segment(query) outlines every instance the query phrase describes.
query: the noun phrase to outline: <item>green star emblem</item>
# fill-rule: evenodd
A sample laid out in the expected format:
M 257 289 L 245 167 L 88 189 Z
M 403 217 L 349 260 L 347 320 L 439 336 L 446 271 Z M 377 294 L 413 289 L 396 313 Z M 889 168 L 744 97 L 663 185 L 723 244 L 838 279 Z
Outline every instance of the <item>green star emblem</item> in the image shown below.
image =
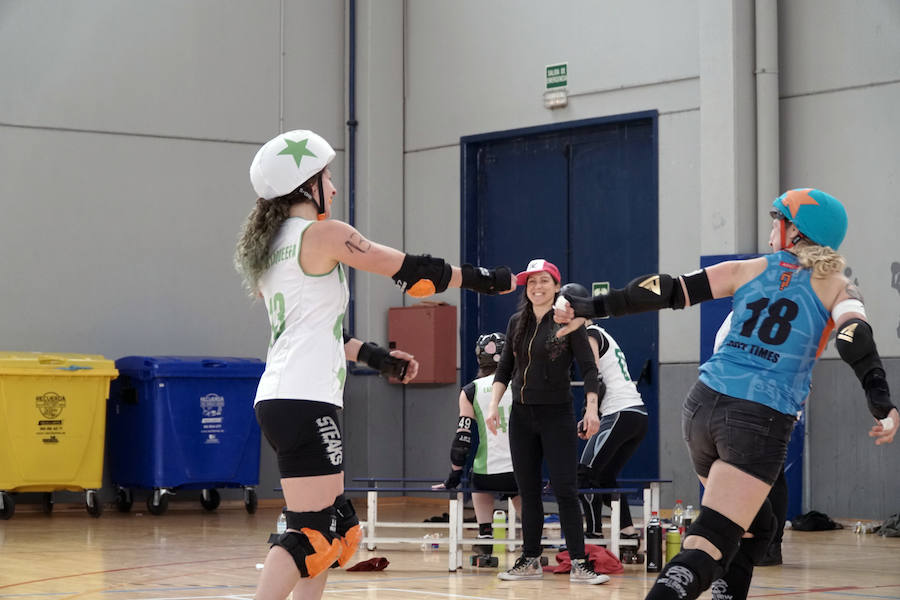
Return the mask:
M 289 155 L 293 157 L 298 168 L 304 155 L 316 158 L 316 155 L 307 148 L 308 139 L 304 139 L 296 142 L 286 138 L 283 139 L 287 145 L 278 155 Z

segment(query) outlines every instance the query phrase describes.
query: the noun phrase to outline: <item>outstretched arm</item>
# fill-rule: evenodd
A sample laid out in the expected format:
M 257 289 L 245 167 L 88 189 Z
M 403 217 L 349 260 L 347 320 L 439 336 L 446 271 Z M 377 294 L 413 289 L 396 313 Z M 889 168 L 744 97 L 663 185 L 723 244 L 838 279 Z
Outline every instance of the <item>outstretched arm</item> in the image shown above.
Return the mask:
M 568 304 L 560 302 L 556 307 L 554 317 L 557 322 L 566 323 L 577 317 L 591 318 L 614 317 L 669 308 L 677 310 L 709 300 L 733 295 L 736 289 L 757 275 L 766 267 L 765 257 L 741 261 L 728 261 L 676 277 L 666 274 L 654 274 L 641 276 L 631 281 L 623 289 L 611 289 L 609 293 L 588 298 L 565 294 L 565 300 Z M 559 336 L 572 331 L 574 327 L 567 327 Z
M 445 291 L 448 287 L 463 288 L 486 294 L 509 293 L 515 289 L 515 281 L 509 268 L 487 269 L 470 265 L 454 266 L 441 259 L 427 255 L 411 255 L 367 239 L 352 226 L 337 220 L 326 220 L 311 225 L 304 235 L 304 247 L 311 246 L 308 258 L 301 255 L 301 263 L 306 267 L 305 259 L 319 264 L 319 268 L 330 269 L 335 263 L 340 262 L 354 268 L 392 278 L 405 291 L 415 297 L 424 297 Z

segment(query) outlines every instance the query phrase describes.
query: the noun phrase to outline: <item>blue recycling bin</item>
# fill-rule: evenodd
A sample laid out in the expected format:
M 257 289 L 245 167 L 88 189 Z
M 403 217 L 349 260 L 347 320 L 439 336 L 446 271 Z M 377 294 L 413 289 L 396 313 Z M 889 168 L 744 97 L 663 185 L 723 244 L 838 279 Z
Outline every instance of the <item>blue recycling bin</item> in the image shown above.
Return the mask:
M 115 360 L 120 376 L 111 386 L 107 410 L 107 462 L 111 479 L 117 487 L 116 506 L 122 513 L 132 509 L 132 488 L 152 490 L 146 501 L 150 514 L 160 515 L 167 510 L 169 496 L 179 489 L 201 490 L 201 505 L 208 510 L 214 510 L 221 500 L 217 488 L 243 488 L 245 507 L 249 513 L 255 512 L 258 503 L 255 488 L 259 481 L 260 432 L 252 406 L 258 383 L 266 364 L 258 359 L 219 357 L 160 356 L 153 357 L 129 356 Z

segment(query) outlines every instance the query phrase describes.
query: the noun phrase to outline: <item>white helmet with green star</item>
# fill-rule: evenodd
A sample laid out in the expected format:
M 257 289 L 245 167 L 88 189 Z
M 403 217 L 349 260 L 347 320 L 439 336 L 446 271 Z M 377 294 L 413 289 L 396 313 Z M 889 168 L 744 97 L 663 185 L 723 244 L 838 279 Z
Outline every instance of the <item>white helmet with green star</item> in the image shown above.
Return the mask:
M 256 154 L 250 166 L 250 177 L 253 188 L 259 198 L 270 199 L 286 195 L 292 192 L 309 179 L 322 172 L 335 156 L 335 151 L 324 138 L 309 130 L 293 130 L 278 135 L 263 145 Z

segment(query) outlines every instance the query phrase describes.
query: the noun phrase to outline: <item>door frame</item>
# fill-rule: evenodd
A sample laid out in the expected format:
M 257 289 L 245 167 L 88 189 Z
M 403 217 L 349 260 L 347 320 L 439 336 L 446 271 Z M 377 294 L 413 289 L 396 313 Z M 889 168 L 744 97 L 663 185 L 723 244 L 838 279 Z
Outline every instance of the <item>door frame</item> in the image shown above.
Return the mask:
M 481 265 L 481 258 L 477 254 L 478 245 L 477 200 L 477 152 L 489 142 L 527 136 L 534 136 L 551 132 L 568 131 L 619 122 L 650 118 L 653 135 L 652 170 L 655 179 L 654 184 L 658 191 L 659 152 L 658 147 L 658 110 L 648 110 L 608 116 L 583 119 L 464 136 L 460 138 L 461 188 L 460 241 L 460 262 Z M 467 348 L 463 342 L 477 334 L 477 317 L 478 295 L 471 291 L 460 290 L 460 348 Z M 461 381 L 473 380 L 475 371 L 464 353 L 461 357 Z M 497 265 L 484 265 L 490 267 Z

